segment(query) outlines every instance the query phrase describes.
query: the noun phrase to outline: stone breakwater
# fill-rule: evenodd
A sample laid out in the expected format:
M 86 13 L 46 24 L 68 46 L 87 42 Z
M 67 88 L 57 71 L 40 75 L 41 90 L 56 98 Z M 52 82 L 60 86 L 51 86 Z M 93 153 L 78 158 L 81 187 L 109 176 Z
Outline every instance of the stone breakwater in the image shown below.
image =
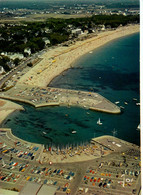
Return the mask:
M 16 87 L 12 88 L 9 90 L 5 92 L 0 93 L 0 97 L 4 99 L 14 100 L 24 102 L 33 105 L 34 107 L 53 106 L 75 106 L 82 107 L 86 109 L 90 109 L 92 110 L 104 112 L 117 114 L 120 113 L 120 108 L 102 96 L 97 93 L 81 91 L 64 89 L 54 88 L 49 88 L 51 87 L 45 88 L 36 87 L 24 85 L 16 85 Z

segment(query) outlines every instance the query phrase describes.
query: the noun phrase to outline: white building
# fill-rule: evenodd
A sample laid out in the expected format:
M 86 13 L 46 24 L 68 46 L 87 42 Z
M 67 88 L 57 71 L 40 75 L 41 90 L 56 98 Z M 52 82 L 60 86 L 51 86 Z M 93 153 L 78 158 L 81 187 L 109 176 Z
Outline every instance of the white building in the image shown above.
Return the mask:
M 80 29 L 74 29 L 73 31 L 72 29 L 72 34 L 79 35 L 83 33 L 84 32 Z
M 2 56 L 6 56 L 10 58 L 11 60 L 15 60 L 16 58 L 20 59 L 20 60 L 24 58 L 24 55 L 19 53 L 15 53 L 9 52 L 10 53 L 6 52 L 2 52 L 1 54 Z
M 28 53 L 26 54 L 31 55 L 31 49 L 29 48 L 25 48 L 24 51 L 24 53 Z
M 46 37 L 44 37 L 43 40 L 45 42 L 45 46 L 46 45 L 50 44 L 50 40 Z
M 17 58 L 21 60 L 24 58 L 24 55 L 19 53 L 15 53 L 11 55 L 8 54 L 7 56 L 11 59 L 14 60 Z

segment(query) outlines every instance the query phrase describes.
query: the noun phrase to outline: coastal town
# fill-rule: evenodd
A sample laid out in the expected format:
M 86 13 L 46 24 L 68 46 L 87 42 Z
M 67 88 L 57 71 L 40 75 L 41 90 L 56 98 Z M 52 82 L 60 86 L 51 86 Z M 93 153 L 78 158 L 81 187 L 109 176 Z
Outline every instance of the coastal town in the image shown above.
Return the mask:
M 48 195 L 78 195 L 82 194 L 93 195 L 95 194 L 100 195 L 122 195 L 141 194 L 141 161 L 140 146 L 118 138 L 113 133 L 113 136 L 106 135 L 98 137 L 94 137 L 89 141 L 85 143 L 73 144 L 59 146 L 39 144 L 26 141 L 15 136 L 12 132 L 12 128 L 3 128 L 1 124 L 15 111 L 24 111 L 24 107 L 20 103 L 26 103 L 36 108 L 54 106 L 78 107 L 85 108 L 87 116 L 89 110 L 112 114 L 115 115 L 121 113 L 123 107 L 117 105 L 118 101 L 112 102 L 98 93 L 91 90 L 86 91 L 57 88 L 49 86 L 53 79 L 61 74 L 64 78 L 64 71 L 74 68 L 75 61 L 87 53 L 91 55 L 94 49 L 98 48 L 111 41 L 119 38 L 139 32 L 139 11 L 136 6 L 131 8 L 112 9 L 107 5 L 85 4 L 67 5 L 50 5 L 49 8 L 41 10 L 18 9 L 6 8 L 0 9 L 0 115 L 0 195 L 45 195 L 48 191 Z M 69 20 L 52 18 L 45 22 L 42 21 L 45 14 L 54 14 L 77 15 Z M 31 18 L 41 14 L 40 21 L 28 22 L 29 14 Z M 17 21 L 17 19 L 25 20 L 25 22 Z M 137 106 L 141 104 L 135 100 Z M 99 118 L 98 125 L 102 124 Z M 76 130 L 71 133 L 76 135 Z M 88 14 L 88 18 L 83 18 Z
M 101 137 L 91 140 L 90 144 L 75 147 L 59 148 L 46 148 L 42 145 L 27 142 L 16 137 L 12 134 L 10 129 L 1 129 L 1 172 L 1 185 L 3 189 L 10 189 L 16 191 L 21 194 L 26 193 L 27 190 L 32 189 L 44 191 L 48 190 L 55 194 L 89 194 L 93 193 L 102 194 L 115 194 L 138 194 L 140 191 L 140 173 L 141 169 L 140 156 L 140 150 L 138 146 L 110 136 Z M 2 115 L 1 122 L 11 113 L 16 109 L 23 110 L 22 106 L 14 105 L 7 100 L 15 100 L 29 103 L 35 106 L 62 105 L 73 106 L 71 105 L 81 106 L 87 109 L 95 105 L 95 110 L 105 111 L 105 107 L 109 108 L 107 112 L 111 112 L 115 109 L 115 113 L 120 112 L 120 108 L 99 95 L 95 93 L 52 88 L 45 88 L 45 82 L 40 82 L 34 79 L 34 75 L 40 75 L 42 80 L 42 75 L 46 74 L 47 68 L 46 67 L 48 62 L 45 63 L 45 67 L 40 65 L 41 61 L 44 66 L 44 63 L 40 60 L 33 68 L 29 67 L 24 68 L 17 73 L 14 72 L 9 79 L 13 86 L 8 89 L 3 89 L 1 93 L 1 117 Z M 50 63 L 54 68 L 58 60 L 53 62 L 50 57 Z M 65 51 L 60 50 L 61 58 L 62 60 L 62 55 L 65 55 Z M 49 83 L 54 76 L 49 78 Z M 56 52 L 51 51 L 52 55 Z M 131 154 L 133 158 L 129 158 Z M 73 52 L 73 49 L 69 51 Z M 97 98 L 98 105 L 96 102 Z M 46 84 L 48 83 L 47 79 Z

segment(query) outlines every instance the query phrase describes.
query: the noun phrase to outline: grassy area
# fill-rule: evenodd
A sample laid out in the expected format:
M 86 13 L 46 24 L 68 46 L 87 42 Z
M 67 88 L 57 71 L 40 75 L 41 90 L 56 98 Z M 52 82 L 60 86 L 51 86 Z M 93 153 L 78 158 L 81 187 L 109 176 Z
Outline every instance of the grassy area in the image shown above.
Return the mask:
M 32 21 L 36 22 L 41 21 L 41 22 L 47 20 L 49 18 L 61 18 L 65 19 L 74 18 L 81 18 L 93 16 L 90 14 L 86 15 L 84 14 L 80 14 L 76 15 L 78 14 L 73 15 L 61 14 L 36 14 L 34 15 L 28 15 L 24 18 L 13 18 L 15 17 L 9 18 L 4 18 L 0 19 L 0 23 L 4 23 L 15 22 L 20 22 L 22 21 L 31 22 L 29 21 L 34 22 Z

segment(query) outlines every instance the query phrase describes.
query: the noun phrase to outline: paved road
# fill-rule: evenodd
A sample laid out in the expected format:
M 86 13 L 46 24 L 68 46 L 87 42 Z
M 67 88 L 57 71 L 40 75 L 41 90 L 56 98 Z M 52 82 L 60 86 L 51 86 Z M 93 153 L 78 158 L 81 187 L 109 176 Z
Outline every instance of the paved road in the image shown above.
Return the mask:
M 7 75 L 3 75 L 5 76 L 1 79 L 0 80 L 0 89 L 2 87 L 5 82 L 9 80 L 12 76 L 22 69 L 27 66 L 27 64 L 31 62 L 39 57 L 45 53 L 48 49 L 43 49 L 45 50 L 39 51 L 39 52 L 34 54 L 30 57 L 28 58 L 18 66 L 13 69 L 10 70 L 12 71 L 9 71 Z
M 15 74 L 26 66 L 27 66 L 27 62 L 28 63 L 34 58 L 29 57 L 31 58 L 26 59 L 26 61 L 25 61 L 21 64 L 15 68 L 8 72 L 8 74 L 3 77 L 0 81 L 0 89 L 6 81 L 7 81 Z
M 40 56 L 47 51 L 47 49 L 43 49 L 45 50 L 39 51 L 38 53 L 32 54 L 34 55 L 28 58 L 18 66 L 13 69 L 10 69 L 12 70 L 8 72 L 6 76 L 6 73 L 2 79 L 0 79 L 0 89 L 2 87 L 5 82 L 9 80 L 12 76 L 22 69 L 27 66 L 27 64 L 31 62 Z

